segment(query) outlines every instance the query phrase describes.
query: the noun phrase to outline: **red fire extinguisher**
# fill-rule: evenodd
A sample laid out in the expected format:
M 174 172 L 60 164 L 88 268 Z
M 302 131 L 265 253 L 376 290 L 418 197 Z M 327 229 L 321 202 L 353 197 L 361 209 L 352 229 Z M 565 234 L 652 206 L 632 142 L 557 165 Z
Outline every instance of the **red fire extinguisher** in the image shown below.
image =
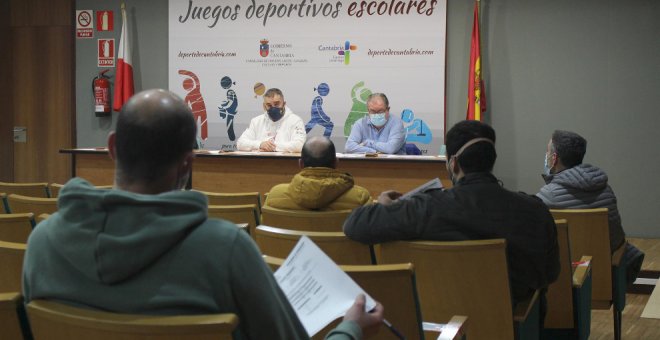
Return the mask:
M 110 92 L 110 84 L 109 77 L 104 74 L 111 70 L 105 69 L 98 74 L 93 80 L 92 86 L 93 90 L 95 106 L 95 113 L 96 117 L 100 117 L 107 116 L 111 115 Z

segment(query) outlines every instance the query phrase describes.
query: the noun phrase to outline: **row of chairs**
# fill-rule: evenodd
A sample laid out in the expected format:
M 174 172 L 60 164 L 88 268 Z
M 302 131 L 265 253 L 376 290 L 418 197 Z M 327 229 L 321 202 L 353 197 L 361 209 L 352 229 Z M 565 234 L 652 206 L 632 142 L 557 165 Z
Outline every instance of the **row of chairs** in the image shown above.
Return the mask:
M 248 221 L 248 230 L 253 237 L 257 237 L 256 227 L 259 223 L 296 229 L 310 229 L 310 225 L 314 225 L 314 230 L 330 230 L 339 231 L 349 211 L 335 212 L 294 212 L 266 207 L 261 207 L 260 195 L 256 193 L 238 194 L 217 194 L 205 192 L 210 203 L 237 203 L 236 198 L 243 199 L 240 203 L 247 203 L 231 207 L 219 207 L 215 209 L 213 204 L 209 206 L 210 215 L 227 219 L 237 223 Z M 579 228 L 571 228 L 571 247 L 579 249 L 589 249 L 595 244 L 601 248 L 589 254 L 598 257 L 605 256 L 610 261 L 596 261 L 594 267 L 594 274 L 597 278 L 609 276 L 609 280 L 598 280 L 593 287 L 593 308 L 603 308 L 608 309 L 613 303 L 615 334 L 620 334 L 621 312 L 625 303 L 625 283 L 622 283 L 624 270 L 619 264 L 623 248 L 616 252 L 614 257 L 609 257 L 609 250 L 607 243 L 597 242 L 592 239 L 593 231 L 578 236 Z M 607 229 L 606 208 L 596 213 L 600 215 L 601 222 L 593 223 Z M 581 211 L 553 211 L 556 217 L 560 218 L 563 212 L 580 214 Z M 371 264 L 373 262 L 378 249 L 371 248 L 369 252 Z M 582 253 L 572 251 L 579 258 L 572 258 L 571 261 L 579 261 Z M 580 224 L 586 223 L 573 217 L 568 217 Z M 567 282 L 564 278 L 560 277 L 560 281 Z M 566 320 L 558 324 L 567 324 Z M 570 305 L 562 302 L 562 306 Z M 601 223 L 604 218 L 605 224 Z M 557 300 L 553 298 L 551 302 Z
M 613 305 L 613 321 L 616 339 L 620 339 L 621 325 L 621 313 L 625 304 L 625 270 L 620 262 L 625 245 L 610 255 L 607 209 L 589 209 L 585 210 L 553 210 L 556 221 L 560 253 L 561 272 L 557 281 L 550 286 L 547 295 L 548 307 L 543 338 L 554 339 L 560 338 L 587 339 L 590 331 L 591 309 L 608 309 Z M 474 258 L 475 263 L 464 263 L 462 270 L 458 267 L 444 271 L 439 266 L 439 259 L 450 259 L 452 254 L 440 254 L 443 248 L 454 249 L 477 246 L 486 247 L 481 241 L 457 242 L 397 242 L 384 244 L 373 247 L 350 241 L 341 232 L 311 232 L 288 230 L 266 226 L 258 226 L 255 233 L 257 243 L 264 254 L 284 258 L 303 234 L 308 236 L 338 263 L 343 264 L 395 263 L 409 261 L 424 249 L 427 253 L 440 252 L 434 255 L 419 255 L 414 262 L 417 273 L 420 291 L 426 291 L 438 286 L 438 280 L 449 278 L 451 282 L 443 282 L 443 290 L 432 293 L 420 293 L 424 302 L 438 299 L 436 303 L 426 304 L 448 306 L 452 296 L 457 297 L 457 293 L 443 295 L 452 289 L 463 290 L 472 283 L 481 285 L 485 281 L 493 286 L 493 276 L 506 271 L 505 262 L 499 267 L 492 263 L 483 268 L 479 266 L 497 256 L 482 254 Z M 483 329 L 488 329 L 483 322 L 491 317 L 481 319 L 479 312 L 484 310 L 488 300 L 474 299 L 480 303 L 467 311 L 467 305 L 459 304 L 449 309 L 449 313 L 469 314 L 472 323 L 477 324 Z M 471 335 L 476 338 L 493 338 L 493 334 L 479 336 L 479 330 L 474 330 Z M 403 247 L 402 243 L 418 250 L 400 249 L 392 251 L 392 247 Z M 514 308 L 515 314 L 524 315 L 532 310 L 518 310 Z M 475 269 L 473 277 L 468 276 L 464 268 Z M 463 258 L 447 261 L 454 264 L 467 259 Z M 497 268 L 496 273 L 486 274 L 488 269 Z M 445 285 L 453 283 L 458 285 L 450 289 Z M 504 244 L 499 244 L 501 251 L 504 255 Z M 423 261 L 433 258 L 426 266 Z M 398 259 L 391 254 L 404 255 Z M 476 296 L 477 292 L 471 292 L 469 296 Z M 433 282 L 430 287 L 424 288 L 429 282 Z M 498 313 L 502 315 L 511 313 Z
M 16 194 L 24 196 L 46 198 L 58 198 L 59 192 L 64 185 L 57 183 L 35 182 L 28 183 L 8 182 L 0 182 L 0 193 L 12 194 Z M 104 185 L 96 187 L 105 189 L 113 187 L 112 185 Z
M 234 338 L 232 333 L 237 327 L 240 321 L 237 315 L 232 313 L 196 315 L 156 316 L 114 313 L 103 311 L 85 309 L 47 300 L 33 300 L 24 307 L 23 300 L 19 293 L 0 293 L 0 325 L 5 340 L 21 340 L 25 338 L 25 333 L 30 332 L 34 339 L 65 340 L 63 339 L 130 340 L 146 339 L 175 340 L 192 339 L 201 340 L 229 340 Z M 458 340 L 465 339 L 467 318 L 462 316 L 453 316 L 443 329 L 437 340 Z M 29 318 L 29 324 L 23 319 L 25 307 Z M 312 339 L 321 339 L 326 329 Z
M 186 338 L 209 339 L 213 336 L 217 339 L 223 339 L 217 331 L 229 332 L 236 327 L 238 320 L 235 315 L 217 315 L 164 317 L 129 315 L 87 310 L 46 301 L 32 301 L 27 307 L 31 325 L 35 338 L 62 339 L 76 338 L 115 339 L 121 335 L 123 339 L 134 339 L 129 335 L 134 332 L 139 337 L 159 335 L 158 339 L 181 339 Z M 344 270 L 377 299 L 393 307 L 388 310 L 388 318 L 405 334 L 421 334 L 419 310 L 414 308 L 417 298 L 414 293 L 415 280 L 411 264 L 396 264 L 384 266 L 345 266 Z M 2 271 L 0 278 L 0 292 L 19 292 L 23 259 L 26 248 L 25 244 L 0 241 L 0 267 Z M 21 324 L 25 330 L 25 322 L 18 319 L 16 311 L 22 307 L 18 293 L 0 294 L 0 326 L 3 330 L 3 339 L 22 339 L 19 329 Z M 451 316 L 439 339 L 464 339 L 466 317 Z M 401 296 L 401 291 L 384 291 L 384 287 L 403 287 L 408 287 L 406 296 Z M 409 318 L 407 312 L 412 310 L 416 323 L 399 322 L 404 318 Z M 381 330 L 378 339 L 389 339 L 392 335 L 385 330 Z M 421 337 L 414 336 L 409 339 L 417 339 Z M 208 332 L 210 337 L 205 337 Z

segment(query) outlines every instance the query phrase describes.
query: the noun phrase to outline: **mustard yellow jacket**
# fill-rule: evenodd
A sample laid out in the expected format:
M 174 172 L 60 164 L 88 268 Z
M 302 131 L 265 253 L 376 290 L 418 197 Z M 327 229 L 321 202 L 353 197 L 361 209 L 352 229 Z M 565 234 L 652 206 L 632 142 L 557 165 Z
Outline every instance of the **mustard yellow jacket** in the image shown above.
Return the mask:
M 335 210 L 352 209 L 366 204 L 372 201 L 369 193 L 365 188 L 355 185 L 353 178 L 350 174 L 341 172 L 335 169 L 322 167 L 309 167 L 304 169 L 294 176 L 290 184 L 278 184 L 271 189 L 264 204 L 274 208 L 294 210 Z

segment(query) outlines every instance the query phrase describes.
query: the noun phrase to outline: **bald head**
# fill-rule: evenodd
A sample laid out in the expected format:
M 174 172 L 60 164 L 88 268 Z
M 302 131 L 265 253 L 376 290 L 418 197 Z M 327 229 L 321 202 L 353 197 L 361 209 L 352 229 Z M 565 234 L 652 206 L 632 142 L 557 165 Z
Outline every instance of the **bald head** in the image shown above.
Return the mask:
M 196 134 L 196 126 L 192 113 L 186 104 L 174 93 L 164 90 L 147 90 L 134 95 L 123 107 L 118 117 L 115 135 L 115 147 L 117 164 L 123 175 L 133 181 L 140 181 L 151 182 L 160 178 L 167 169 L 192 151 Z
M 336 164 L 336 153 L 334 145 L 332 141 L 325 137 L 316 136 L 307 139 L 302 149 L 301 155 L 302 167 L 322 167 L 335 168 Z

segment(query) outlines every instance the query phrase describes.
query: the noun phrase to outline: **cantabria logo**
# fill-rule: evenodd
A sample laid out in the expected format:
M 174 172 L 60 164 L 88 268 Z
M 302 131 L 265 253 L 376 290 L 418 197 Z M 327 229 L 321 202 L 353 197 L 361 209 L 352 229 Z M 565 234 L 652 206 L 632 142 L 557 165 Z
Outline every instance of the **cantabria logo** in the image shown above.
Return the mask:
M 269 54 L 269 44 L 268 46 L 269 40 L 265 39 L 260 40 L 260 45 L 259 52 L 262 58 L 263 57 L 267 57 Z
M 338 54 L 344 57 L 344 62 L 345 66 L 350 64 L 350 59 L 351 51 L 355 51 L 358 47 L 355 45 L 350 44 L 350 41 L 345 41 L 345 42 L 343 50 L 338 50 Z

